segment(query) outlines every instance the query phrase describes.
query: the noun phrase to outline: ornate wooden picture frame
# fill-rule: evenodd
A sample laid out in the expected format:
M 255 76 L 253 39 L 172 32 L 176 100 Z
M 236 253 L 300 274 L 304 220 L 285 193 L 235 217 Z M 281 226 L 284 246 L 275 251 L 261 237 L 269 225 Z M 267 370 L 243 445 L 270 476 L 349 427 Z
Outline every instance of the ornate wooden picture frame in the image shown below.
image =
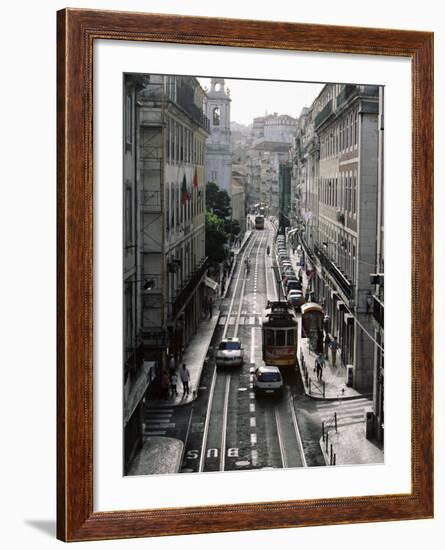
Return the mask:
M 287 23 L 66 9 L 58 12 L 58 93 L 57 97 L 58 125 L 58 402 L 57 410 L 58 454 L 57 537 L 65 541 L 75 541 L 293 527 L 300 526 L 427 518 L 433 515 L 433 158 L 433 34 L 427 32 L 341 27 Z M 412 232 L 411 265 L 412 356 L 411 493 L 401 494 L 177 508 L 93 512 L 93 139 L 93 45 L 95 40 L 117 40 L 287 50 L 292 51 L 379 55 L 410 58 L 412 71 Z

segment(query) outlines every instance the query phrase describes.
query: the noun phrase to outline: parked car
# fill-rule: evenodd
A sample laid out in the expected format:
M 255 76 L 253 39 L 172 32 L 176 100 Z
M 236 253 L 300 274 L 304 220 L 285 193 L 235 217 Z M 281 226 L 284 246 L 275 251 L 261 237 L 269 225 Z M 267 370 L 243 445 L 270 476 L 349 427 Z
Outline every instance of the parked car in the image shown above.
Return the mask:
M 216 366 L 241 366 L 244 362 L 244 352 L 239 338 L 224 338 L 220 343 L 216 355 Z
M 300 311 L 301 307 L 306 301 L 301 290 L 290 290 L 288 293 L 287 297 L 288 301 L 296 310 L 296 311 Z
M 282 266 L 282 272 L 288 274 L 286 275 L 290 278 L 296 278 L 295 272 L 292 266 L 286 265 L 284 266 Z M 292 277 L 291 276 L 292 274 Z
M 300 281 L 298 279 L 294 278 L 288 278 L 286 282 L 286 286 L 285 287 L 286 291 L 286 295 L 288 294 L 290 290 L 302 290 L 302 285 Z
M 266 394 L 281 395 L 283 391 L 283 379 L 280 371 L 278 367 L 265 365 L 257 368 L 254 373 L 253 380 L 253 386 L 255 395 Z

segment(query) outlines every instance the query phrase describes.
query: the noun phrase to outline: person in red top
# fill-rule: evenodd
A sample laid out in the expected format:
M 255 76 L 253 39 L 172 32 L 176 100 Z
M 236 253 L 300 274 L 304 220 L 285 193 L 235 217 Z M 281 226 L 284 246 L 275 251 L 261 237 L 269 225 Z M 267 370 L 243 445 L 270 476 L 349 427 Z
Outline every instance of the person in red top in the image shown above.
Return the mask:
M 170 379 L 166 371 L 163 371 L 160 382 L 161 393 L 161 397 L 166 400 L 169 396 Z

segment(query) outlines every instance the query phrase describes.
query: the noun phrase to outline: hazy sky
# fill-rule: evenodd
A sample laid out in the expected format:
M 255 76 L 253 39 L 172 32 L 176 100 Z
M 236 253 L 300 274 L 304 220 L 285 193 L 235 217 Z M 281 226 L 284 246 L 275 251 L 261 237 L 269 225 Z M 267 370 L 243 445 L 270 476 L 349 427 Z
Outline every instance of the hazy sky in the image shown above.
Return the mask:
M 254 117 L 272 113 L 287 114 L 297 118 L 300 114 L 303 107 L 309 107 L 324 85 L 293 82 L 262 81 L 254 80 L 225 79 L 226 87 L 230 89 L 231 105 L 231 120 L 246 125 L 251 123 Z M 210 89 L 210 78 L 199 78 L 201 85 Z

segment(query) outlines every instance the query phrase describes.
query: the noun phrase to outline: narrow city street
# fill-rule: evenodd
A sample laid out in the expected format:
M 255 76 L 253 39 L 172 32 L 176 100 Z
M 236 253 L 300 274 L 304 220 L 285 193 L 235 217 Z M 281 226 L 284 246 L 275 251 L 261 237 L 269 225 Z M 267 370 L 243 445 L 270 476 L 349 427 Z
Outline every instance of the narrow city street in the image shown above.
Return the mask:
M 198 390 L 197 398 L 193 403 L 175 407 L 166 404 L 158 408 L 148 405 L 145 412 L 145 435 L 174 437 L 184 442 L 184 452 L 180 471 L 184 473 L 263 468 L 285 468 L 326 465 L 320 446 L 321 422 L 326 416 L 327 410 L 306 396 L 298 369 L 293 368 L 284 373 L 284 391 L 282 396 L 255 397 L 252 380 L 254 369 L 262 363 L 261 320 L 267 299 L 277 299 L 279 292 L 272 267 L 266 267 L 266 246 L 271 246 L 273 251 L 273 228 L 268 222 L 264 231 L 256 231 L 239 259 L 227 294 L 220 306 L 221 313 L 209 350 L 209 359 L 204 366 Z M 240 367 L 215 367 L 215 351 L 224 337 L 239 337 L 245 354 L 244 364 Z M 248 256 L 251 263 L 250 272 L 246 273 L 245 260 Z M 329 412 L 336 407 L 335 403 L 330 406 Z
M 239 256 L 228 291 L 220 304 L 220 314 L 211 343 L 207 360 L 204 365 L 195 401 L 179 406 L 169 406 L 168 402 L 154 407 L 149 401 L 145 409 L 144 424 L 146 437 L 163 436 L 180 440 L 184 445 L 180 469 L 181 473 L 211 472 L 247 469 L 326 466 L 327 462 L 322 450 L 322 423 L 334 431 L 334 415 L 336 415 L 338 428 L 363 424 L 366 412 L 373 403 L 366 397 L 344 400 L 340 399 L 312 399 L 306 394 L 298 365 L 283 371 L 284 389 L 282 396 L 259 397 L 255 395 L 252 382 L 254 369 L 263 363 L 261 325 L 263 312 L 267 301 L 282 298 L 282 292 L 274 274 L 274 228 L 268 220 L 264 231 L 254 231 L 249 242 Z M 222 338 L 240 338 L 244 354 L 243 366 L 216 366 L 215 353 Z M 297 314 L 299 326 L 299 357 L 301 350 L 301 314 Z M 248 274 L 244 263 L 248 257 L 251 265 Z M 271 249 L 270 257 L 265 253 L 268 245 Z
M 226 471 L 245 469 L 310 467 L 383 462 L 384 420 L 384 341 L 383 184 L 382 143 L 383 90 L 377 86 L 297 83 L 313 97 L 311 106 L 302 106 L 298 117 L 276 111 L 241 123 L 232 118 L 231 109 L 243 105 L 221 77 L 206 78 L 154 75 L 128 75 L 125 80 L 127 133 L 124 158 L 126 214 L 124 260 L 125 317 L 124 334 L 125 469 L 132 475 Z M 138 132 L 132 133 L 135 112 Z

